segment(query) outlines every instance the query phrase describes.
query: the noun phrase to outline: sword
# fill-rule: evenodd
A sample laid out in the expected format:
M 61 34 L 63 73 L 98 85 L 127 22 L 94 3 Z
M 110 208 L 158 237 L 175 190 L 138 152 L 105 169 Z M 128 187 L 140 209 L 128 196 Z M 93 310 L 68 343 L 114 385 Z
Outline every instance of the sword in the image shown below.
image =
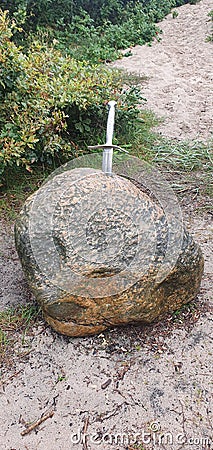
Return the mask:
M 101 145 L 89 146 L 87 147 L 90 149 L 97 149 L 102 148 L 103 150 L 102 167 L 102 171 L 108 176 L 112 176 L 112 167 L 113 149 L 116 149 L 123 152 L 128 153 L 128 151 L 116 145 L 112 144 L 114 129 L 115 113 L 115 109 L 116 101 L 113 100 L 108 103 L 109 110 L 107 122 L 106 139 L 106 143 Z

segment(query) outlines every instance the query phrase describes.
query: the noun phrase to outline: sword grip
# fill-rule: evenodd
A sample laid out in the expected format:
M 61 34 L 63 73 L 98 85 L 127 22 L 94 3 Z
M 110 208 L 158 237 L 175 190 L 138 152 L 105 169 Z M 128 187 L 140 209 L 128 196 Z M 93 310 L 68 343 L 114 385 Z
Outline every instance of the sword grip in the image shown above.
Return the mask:
M 113 149 L 111 148 L 107 148 L 109 149 L 104 149 L 102 163 L 102 170 L 105 174 L 106 175 L 111 176 L 112 174 L 112 165 Z

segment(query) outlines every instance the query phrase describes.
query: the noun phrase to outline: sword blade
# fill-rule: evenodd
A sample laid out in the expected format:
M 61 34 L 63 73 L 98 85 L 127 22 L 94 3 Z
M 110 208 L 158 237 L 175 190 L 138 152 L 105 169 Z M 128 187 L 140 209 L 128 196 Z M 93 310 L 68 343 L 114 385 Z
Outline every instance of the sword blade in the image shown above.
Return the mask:
M 111 176 L 112 174 L 112 163 L 113 151 L 113 147 L 110 147 L 112 144 L 113 135 L 114 131 L 115 111 L 115 108 L 116 102 L 111 100 L 108 104 L 109 108 L 108 118 L 107 122 L 106 141 L 106 145 L 107 147 L 103 152 L 102 169 L 105 174 Z

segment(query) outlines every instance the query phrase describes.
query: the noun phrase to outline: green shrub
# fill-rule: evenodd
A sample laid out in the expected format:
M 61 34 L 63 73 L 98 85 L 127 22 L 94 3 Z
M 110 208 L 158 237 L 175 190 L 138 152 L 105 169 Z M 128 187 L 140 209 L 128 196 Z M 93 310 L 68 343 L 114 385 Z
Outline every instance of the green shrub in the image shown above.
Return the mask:
M 21 20 L 26 16 L 25 28 L 29 31 L 29 29 L 34 30 L 39 26 L 49 26 L 55 28 L 62 28 L 73 22 L 75 16 L 81 15 L 84 10 L 91 18 L 95 27 L 101 26 L 107 22 L 121 25 L 124 21 L 128 21 L 128 12 L 140 9 L 147 14 L 154 12 L 155 20 L 159 20 L 169 13 L 172 7 L 179 6 L 188 3 L 197 3 L 199 0 L 115 0 L 95 0 L 91 2 L 90 0 L 4 0 L 0 0 L 0 6 L 3 10 L 8 9 L 12 15 Z
M 208 13 L 208 17 L 210 17 L 210 19 L 209 19 L 211 22 L 211 31 L 210 35 L 207 36 L 206 41 L 213 42 L 213 10 L 212 10 Z
M 39 162 L 50 164 L 57 158 L 61 161 L 65 158 L 77 155 L 86 150 L 87 145 L 105 141 L 105 133 L 107 114 L 106 104 L 112 98 L 117 100 L 119 120 L 123 127 L 116 128 L 121 144 L 125 142 L 125 138 L 130 140 L 129 131 L 132 131 L 139 117 L 140 112 L 137 106 L 141 98 L 139 89 L 133 87 L 122 90 L 123 80 L 120 72 L 111 70 L 101 65 L 92 65 L 83 61 L 79 62 L 68 56 L 64 56 L 52 46 L 48 48 L 40 42 L 35 41 L 29 50 L 28 54 L 24 54 L 11 40 L 15 25 L 9 21 L 6 12 L 0 14 L 0 59 L 1 63 L 0 106 L 0 170 L 2 174 L 7 166 L 18 165 L 25 165 L 30 171 L 33 163 Z
M 170 12 L 173 7 L 182 5 L 186 3 L 196 3 L 196 0 L 96 0 L 92 2 L 87 0 L 0 0 L 0 7 L 9 9 L 11 15 L 15 20 L 17 24 L 22 26 L 24 31 L 23 34 L 17 31 L 15 35 L 15 42 L 26 47 L 26 35 L 31 34 L 31 42 L 37 32 L 42 39 L 46 36 L 50 43 L 55 38 L 58 42 L 57 48 L 64 53 L 80 60 L 86 59 L 96 63 L 117 58 L 119 54 L 118 50 L 151 41 L 158 31 L 155 23 L 161 20 Z
M 106 103 L 113 98 L 118 101 L 117 114 L 119 123 L 116 127 L 117 139 L 121 145 L 134 140 L 134 133 L 141 136 L 138 126 L 140 113 L 138 106 L 141 100 L 140 89 L 127 85 L 126 91 L 122 89 L 124 82 L 121 73 L 104 68 L 99 62 L 118 58 L 120 49 L 151 41 L 158 31 L 155 23 L 163 18 L 173 7 L 189 2 L 185 0 L 97 0 L 93 2 L 86 0 L 0 0 L 0 6 L 4 11 L 0 12 L 0 177 L 7 166 L 24 165 L 29 171 L 35 163 L 49 164 L 62 161 L 67 157 L 76 156 L 87 149 L 87 144 L 104 142 L 107 114 Z M 9 9 L 10 21 L 8 15 L 5 9 Z M 191 4 L 198 0 L 191 0 Z

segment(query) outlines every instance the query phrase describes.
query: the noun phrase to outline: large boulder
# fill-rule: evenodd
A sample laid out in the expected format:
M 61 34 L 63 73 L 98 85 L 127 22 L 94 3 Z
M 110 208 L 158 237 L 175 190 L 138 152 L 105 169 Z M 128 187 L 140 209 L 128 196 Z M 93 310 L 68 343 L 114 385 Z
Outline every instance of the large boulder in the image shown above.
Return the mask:
M 203 258 L 200 249 L 183 227 L 179 209 L 175 214 L 165 206 L 168 202 L 167 195 L 159 194 L 160 200 L 149 186 L 145 188 L 140 181 L 140 177 L 127 177 L 121 168 L 109 178 L 98 168 L 78 167 L 74 168 L 66 166 L 54 174 L 40 189 L 27 200 L 16 223 L 15 230 L 16 247 L 30 287 L 43 310 L 45 318 L 52 327 L 61 333 L 72 336 L 80 336 L 98 333 L 111 326 L 139 322 L 149 323 L 158 318 L 192 300 L 198 292 L 203 271 Z

